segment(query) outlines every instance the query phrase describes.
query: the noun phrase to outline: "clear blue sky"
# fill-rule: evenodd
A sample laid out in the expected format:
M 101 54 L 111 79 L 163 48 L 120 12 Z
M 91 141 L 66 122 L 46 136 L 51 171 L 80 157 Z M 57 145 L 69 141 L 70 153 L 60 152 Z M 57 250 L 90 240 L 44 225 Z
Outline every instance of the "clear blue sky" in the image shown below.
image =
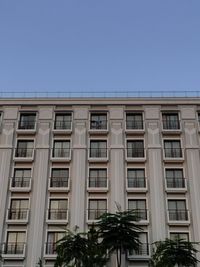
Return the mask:
M 32 90 L 55 91 L 114 90 L 200 90 L 200 0 L 89 0 L 0 0 L 0 90 L 12 91 L 16 90 L 25 91 Z

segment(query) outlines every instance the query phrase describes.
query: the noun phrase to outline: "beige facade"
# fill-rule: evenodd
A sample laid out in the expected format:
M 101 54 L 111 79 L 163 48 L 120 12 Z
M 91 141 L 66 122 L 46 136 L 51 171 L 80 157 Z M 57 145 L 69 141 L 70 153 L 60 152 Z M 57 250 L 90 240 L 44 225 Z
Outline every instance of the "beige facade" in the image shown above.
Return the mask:
M 35 267 L 40 257 L 46 267 L 52 266 L 55 258 L 55 242 L 63 236 L 66 228 L 79 227 L 79 231 L 86 231 L 91 223 L 96 221 L 99 215 L 107 211 L 115 212 L 120 204 L 122 210 L 137 209 L 141 219 L 139 225 L 145 230 L 141 235 L 142 244 L 139 250 L 128 255 L 123 264 L 127 267 L 148 266 L 148 261 L 151 255 L 153 242 L 178 235 L 192 241 L 200 241 L 200 155 L 199 122 L 200 98 L 100 98 L 48 99 L 0 99 L 1 113 L 0 144 L 0 237 L 2 256 L 2 267 Z M 114 260 L 108 265 L 114 267 Z

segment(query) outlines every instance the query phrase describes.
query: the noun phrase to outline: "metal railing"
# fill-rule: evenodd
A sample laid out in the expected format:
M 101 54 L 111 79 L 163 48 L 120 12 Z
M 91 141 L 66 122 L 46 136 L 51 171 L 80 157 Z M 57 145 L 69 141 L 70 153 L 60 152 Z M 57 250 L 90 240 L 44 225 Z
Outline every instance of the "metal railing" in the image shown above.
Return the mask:
M 23 242 L 6 242 L 8 243 L 3 243 L 2 246 L 2 254 L 18 255 L 23 255 L 25 251 L 25 243 Z
M 63 177 L 51 177 L 50 182 L 50 187 L 55 188 L 61 188 L 63 187 L 67 188 L 69 184 L 69 178 Z
M 168 209 L 169 219 L 171 221 L 187 221 L 189 220 L 188 211 L 189 210 L 176 210 L 170 209 L 169 211 Z
M 34 149 L 32 148 L 16 148 L 15 153 L 15 157 L 30 158 L 32 158 Z
M 130 120 L 130 119 L 128 120 L 127 118 L 126 123 L 126 129 L 129 130 L 143 130 L 144 128 L 143 120 Z
M 53 158 L 69 158 L 70 156 L 70 148 L 53 148 L 52 155 Z
M 28 218 L 28 214 L 29 210 L 27 209 L 23 209 L 23 208 L 21 209 L 8 209 L 8 220 L 27 220 Z
M 136 250 L 129 251 L 129 255 L 130 257 L 139 256 L 148 256 L 149 254 L 149 243 L 141 243 L 140 245 L 139 243 L 139 248 Z
M 128 177 L 127 180 L 127 187 L 130 188 L 146 188 L 146 179 L 145 177 L 141 177 L 133 178 Z
M 105 213 L 107 213 L 107 209 L 88 209 L 88 220 L 98 220 L 99 217 Z
M 11 180 L 11 187 L 16 188 L 26 188 L 30 187 L 31 177 L 13 177 Z
M 107 130 L 107 120 L 91 120 L 90 123 L 90 129 L 93 130 Z
M 124 90 L 112 91 L 108 90 L 100 91 L 93 90 L 93 91 L 88 90 L 82 91 L 60 91 L 54 90 L 53 92 L 43 91 L 33 91 L 35 90 L 27 91 L 20 91 L 16 92 L 10 91 L 1 91 L 0 94 L 0 98 L 4 99 L 5 98 L 164 98 L 189 98 L 187 97 L 195 98 L 200 97 L 200 90 L 189 90 L 189 89 L 184 91 L 168 90 L 167 91 L 163 90 L 151 91 L 129 90 L 126 90 L 122 89 Z
M 144 148 L 127 148 L 127 158 L 144 158 L 145 154 L 144 152 Z
M 180 121 L 178 120 L 163 120 L 163 130 L 180 130 Z
M 164 148 L 165 153 L 165 157 L 168 158 L 181 158 L 183 157 L 182 148 Z
M 90 158 L 107 158 L 107 148 L 90 148 Z
M 45 244 L 45 254 L 48 255 L 55 255 L 56 253 L 56 249 L 57 243 L 55 242 L 48 242 L 46 243 Z
M 169 188 L 186 188 L 186 182 L 184 178 L 176 178 L 178 177 L 168 178 L 166 176 L 166 187 Z
M 148 218 L 148 210 L 146 209 L 129 209 L 129 211 L 134 211 L 134 214 L 137 220 L 137 221 L 144 220 L 146 221 Z
M 54 123 L 54 129 L 57 130 L 71 130 L 72 122 L 71 120 L 67 121 L 62 121 L 56 120 Z
M 35 124 L 36 124 L 35 120 L 33 121 L 19 121 L 18 128 L 20 130 L 34 130 L 35 128 Z
M 67 220 L 68 216 L 68 210 L 66 209 L 48 209 L 48 220 Z
M 107 177 L 89 177 L 88 182 L 88 187 L 91 188 L 107 188 L 107 184 L 108 180 Z

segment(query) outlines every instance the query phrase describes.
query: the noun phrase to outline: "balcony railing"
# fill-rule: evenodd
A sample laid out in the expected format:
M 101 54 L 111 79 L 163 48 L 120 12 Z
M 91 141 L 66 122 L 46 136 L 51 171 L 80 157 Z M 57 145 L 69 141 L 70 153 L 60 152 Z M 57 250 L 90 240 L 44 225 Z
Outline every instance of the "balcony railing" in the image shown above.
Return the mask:
M 65 222 L 68 218 L 68 210 L 66 209 L 49 209 L 48 212 L 48 220 L 65 220 Z
M 57 130 L 71 130 L 72 122 L 71 120 L 66 121 L 62 121 L 56 120 L 54 123 L 54 129 Z
M 105 188 L 107 187 L 107 183 L 108 181 L 107 177 L 89 177 L 88 183 L 88 187 L 91 188 Z
M 144 148 L 127 148 L 127 158 L 144 158 L 145 154 L 144 152 Z
M 14 220 L 16 221 L 21 220 L 19 221 L 24 221 L 28 220 L 28 214 L 29 210 L 27 209 L 9 209 L 8 212 L 8 220 Z
M 134 211 L 134 215 L 136 216 L 136 220 L 140 222 L 141 220 L 143 221 L 147 221 L 148 219 L 148 210 L 146 209 L 135 209 L 133 210 L 129 209 L 129 211 Z
M 33 153 L 34 149 L 32 148 L 16 148 L 15 153 L 15 157 L 20 158 L 31 158 L 33 157 Z
M 2 254 L 17 255 L 24 255 L 25 251 L 25 243 L 23 242 L 9 242 L 7 243 L 3 243 L 2 246 Z
M 180 124 L 179 120 L 163 120 L 163 130 L 180 130 Z
M 107 148 L 90 148 L 90 158 L 106 158 L 107 156 Z
M 107 209 L 88 209 L 88 220 L 98 220 L 99 217 L 105 213 L 107 213 Z
M 28 188 L 30 187 L 31 177 L 13 177 L 11 180 L 11 188 Z
M 127 187 L 130 188 L 146 188 L 146 178 L 141 177 L 133 178 L 128 177 L 127 180 Z
M 28 121 L 19 121 L 18 128 L 20 130 L 34 130 L 35 128 L 35 124 L 36 124 L 35 120 L 31 121 L 32 120 Z
M 63 177 L 51 177 L 50 182 L 50 188 L 67 188 L 69 185 L 69 178 Z
M 165 154 L 165 158 L 182 158 L 183 156 L 182 149 L 180 148 L 164 148 Z
M 144 125 L 142 120 L 126 120 L 126 129 L 129 130 L 142 130 L 144 129 Z
M 53 158 L 69 158 L 70 156 L 70 148 L 53 148 L 53 152 L 52 154 Z
M 45 243 L 45 254 L 48 255 L 55 255 L 56 253 L 56 249 L 57 243 L 55 242 L 47 242 L 49 243 Z
M 93 130 L 107 130 L 107 120 L 91 120 L 90 123 L 90 129 Z
M 174 177 L 172 178 L 166 178 L 166 187 L 169 188 L 175 188 L 173 189 L 178 188 L 186 188 L 186 182 L 184 178 L 180 178 Z
M 148 256 L 149 254 L 149 243 L 142 243 L 138 246 L 140 247 L 136 250 L 129 251 L 129 257 L 134 258 L 134 256 Z
M 170 209 L 169 211 L 168 209 L 169 219 L 171 221 L 187 221 L 189 220 L 188 211 L 189 210 L 174 210 Z

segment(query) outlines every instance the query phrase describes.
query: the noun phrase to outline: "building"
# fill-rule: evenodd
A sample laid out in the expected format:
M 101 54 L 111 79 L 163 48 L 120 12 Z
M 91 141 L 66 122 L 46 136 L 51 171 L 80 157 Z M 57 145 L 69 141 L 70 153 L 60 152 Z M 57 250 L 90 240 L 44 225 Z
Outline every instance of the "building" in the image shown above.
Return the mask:
M 63 236 L 66 228 L 72 229 L 77 225 L 81 231 L 86 231 L 91 223 L 95 221 L 99 215 L 107 211 L 116 212 L 116 202 L 124 209 L 137 209 L 141 218 L 140 224 L 144 231 L 141 235 L 142 244 L 139 250 L 129 254 L 124 266 L 146 267 L 151 253 L 151 244 L 156 241 L 177 236 L 193 241 L 200 241 L 200 127 L 199 122 L 200 98 L 186 98 L 182 97 L 172 98 L 149 98 L 53 98 L 1 99 L 0 158 L 0 237 L 3 267 L 35 267 L 40 257 L 44 260 L 46 267 L 52 266 L 55 258 L 55 242 Z M 111 266 L 115 266 L 114 261 Z

